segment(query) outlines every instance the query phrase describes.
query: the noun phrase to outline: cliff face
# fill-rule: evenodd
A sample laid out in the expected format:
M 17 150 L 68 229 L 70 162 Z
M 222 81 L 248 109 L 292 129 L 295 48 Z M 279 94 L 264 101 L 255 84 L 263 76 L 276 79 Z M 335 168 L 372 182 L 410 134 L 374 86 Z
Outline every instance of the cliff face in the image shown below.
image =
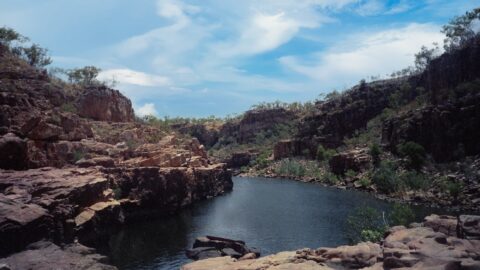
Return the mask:
M 427 89 L 431 99 L 431 105 L 417 110 L 411 110 L 392 118 L 384 124 L 382 139 L 394 152 L 397 144 L 407 141 L 414 141 L 425 147 L 437 161 L 442 162 L 455 160 L 470 155 L 480 154 L 480 143 L 478 139 L 480 135 L 479 123 L 480 122 L 480 38 L 472 40 L 466 47 L 443 55 L 432 62 L 421 76 L 420 85 Z
M 451 161 L 480 153 L 480 131 L 479 127 L 480 119 L 480 91 L 477 94 L 463 99 L 455 103 L 432 106 L 409 112 L 386 121 L 383 128 L 382 140 L 391 150 L 395 151 L 398 144 L 408 141 L 413 141 L 420 144 L 439 162 Z
M 254 110 L 247 111 L 241 119 L 237 121 L 228 122 L 224 125 L 222 127 L 220 131 L 220 136 L 224 138 L 234 138 L 238 143 L 243 144 L 253 142 L 259 133 L 274 130 L 279 125 L 290 125 L 297 117 L 294 112 L 281 108 L 274 108 L 276 109 Z
M 303 118 L 299 126 L 299 132 L 291 141 L 279 142 L 276 148 L 276 156 L 283 157 L 298 155 L 305 150 L 314 151 L 318 144 L 331 148 L 336 148 L 344 144 L 344 139 L 354 136 L 357 131 L 366 129 L 368 121 L 381 114 L 383 110 L 392 106 L 391 101 L 395 94 L 402 93 L 403 107 L 397 108 L 398 113 L 389 117 L 389 120 L 384 122 L 382 141 L 394 152 L 397 144 L 409 141 L 414 141 L 422 145 L 440 162 L 453 160 L 463 156 L 453 153 L 460 149 L 464 155 L 474 155 L 480 153 L 480 148 L 476 139 L 479 135 L 477 126 L 480 120 L 478 101 L 480 70 L 480 37 L 472 40 L 468 45 L 459 50 L 447 53 L 432 61 L 424 72 L 418 75 L 402 78 L 359 84 L 338 97 L 326 102 L 317 102 L 312 114 Z M 427 106 L 411 108 L 406 105 L 421 95 L 428 97 Z
M 100 121 L 123 122 L 129 122 L 134 121 L 134 113 L 131 102 L 129 99 L 124 96 L 117 90 L 110 89 L 105 87 L 91 87 L 93 88 L 88 88 L 77 98 L 76 102 L 78 110 L 78 114 L 83 117 L 89 118 Z
M 129 168 L 125 167 L 107 168 L 96 167 L 92 168 L 55 169 L 51 168 L 34 169 L 25 171 L 1 171 L 0 218 L 0 256 L 21 250 L 31 243 L 44 239 L 61 243 L 70 242 L 77 237 L 82 244 L 94 245 L 108 237 L 108 232 L 125 223 L 141 219 L 169 215 L 197 201 L 210 197 L 217 196 L 232 188 L 231 176 L 221 164 L 196 169 L 188 168 L 167 168 L 149 167 Z
M 444 54 L 438 58 L 433 60 L 422 75 L 420 84 L 426 88 L 431 94 L 431 103 L 434 105 L 439 105 L 443 103 L 447 100 L 452 89 L 462 83 L 471 81 L 480 77 L 480 36 L 479 36 L 469 41 L 463 48 Z

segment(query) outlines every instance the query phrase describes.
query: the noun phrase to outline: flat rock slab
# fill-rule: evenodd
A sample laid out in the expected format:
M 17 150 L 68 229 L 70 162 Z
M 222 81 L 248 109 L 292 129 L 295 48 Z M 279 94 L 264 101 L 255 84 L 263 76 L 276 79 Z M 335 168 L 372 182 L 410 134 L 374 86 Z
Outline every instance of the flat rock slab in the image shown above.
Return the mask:
M 0 259 L 0 266 L 3 265 L 4 269 L 17 270 L 35 269 L 36 270 L 49 270 L 53 269 L 60 270 L 78 270 L 82 269 L 103 270 L 117 270 L 117 268 L 106 264 L 107 258 L 101 255 L 95 253 L 95 250 L 79 244 L 74 244 L 68 245 L 62 248 L 50 242 L 42 241 L 31 245 L 23 252 L 17 253 L 5 258 Z

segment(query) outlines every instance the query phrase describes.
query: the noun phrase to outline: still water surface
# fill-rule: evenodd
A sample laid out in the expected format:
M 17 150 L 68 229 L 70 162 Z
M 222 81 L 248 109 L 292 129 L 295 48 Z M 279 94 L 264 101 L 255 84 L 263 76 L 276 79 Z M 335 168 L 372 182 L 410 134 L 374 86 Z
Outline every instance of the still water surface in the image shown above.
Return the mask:
M 250 246 L 259 248 L 263 255 L 306 247 L 313 248 L 335 246 L 348 243 L 344 236 L 345 220 L 357 206 L 367 205 L 383 211 L 391 207 L 391 203 L 379 200 L 368 194 L 350 190 L 344 190 L 288 180 L 257 178 L 235 178 L 233 191 L 223 196 L 199 203 L 192 207 L 184 210 L 174 217 L 131 225 L 114 235 L 109 244 L 109 255 L 113 264 L 122 269 L 136 270 L 157 269 L 176 269 L 191 261 L 185 257 L 184 250 L 191 247 L 196 236 L 211 235 L 243 240 Z M 418 207 L 414 209 L 419 217 L 436 211 L 432 209 Z

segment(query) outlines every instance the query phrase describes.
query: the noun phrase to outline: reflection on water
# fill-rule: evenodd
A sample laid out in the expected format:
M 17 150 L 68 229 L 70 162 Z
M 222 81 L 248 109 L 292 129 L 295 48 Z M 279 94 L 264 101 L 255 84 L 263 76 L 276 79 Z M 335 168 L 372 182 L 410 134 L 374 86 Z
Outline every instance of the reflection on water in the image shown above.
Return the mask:
M 191 247 L 196 236 L 211 235 L 243 240 L 250 246 L 260 248 L 263 255 L 306 247 L 315 248 L 322 246 L 335 246 L 347 243 L 344 234 L 345 218 L 358 206 L 367 205 L 383 211 L 391 207 L 390 203 L 378 200 L 370 195 L 361 192 L 324 187 L 318 185 L 302 183 L 288 180 L 256 178 L 234 178 L 234 189 L 231 193 L 197 204 L 193 207 L 183 210 L 177 216 L 130 225 L 113 236 L 109 244 L 109 255 L 113 264 L 122 269 L 176 269 L 189 261 L 184 254 L 184 250 Z M 414 209 L 420 218 L 434 210 L 418 207 Z

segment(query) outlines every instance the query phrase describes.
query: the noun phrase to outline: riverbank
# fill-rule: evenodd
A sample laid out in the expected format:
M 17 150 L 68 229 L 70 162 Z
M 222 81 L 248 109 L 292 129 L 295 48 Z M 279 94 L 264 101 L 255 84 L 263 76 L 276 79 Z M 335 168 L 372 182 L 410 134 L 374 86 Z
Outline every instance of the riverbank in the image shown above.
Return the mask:
M 403 226 L 392 227 L 387 232 L 383 240 L 379 243 L 364 242 L 353 246 L 341 246 L 334 248 L 305 249 L 283 252 L 257 259 L 234 259 L 230 257 L 222 257 L 198 261 L 183 266 L 181 270 L 271 270 L 286 269 L 307 270 L 352 269 L 367 269 L 371 270 L 380 269 L 480 269 L 480 216 L 460 216 L 458 220 L 454 217 L 433 215 L 425 218 L 424 222 L 411 224 L 408 228 Z
M 372 173 L 371 169 L 363 169 L 357 172 L 350 170 L 346 173 L 342 175 L 336 175 L 331 173 L 328 164 L 311 160 L 299 159 L 287 159 L 293 161 L 305 172 L 300 176 L 296 173 L 279 173 L 279 168 L 285 160 L 273 161 L 265 168 L 260 169 L 254 166 L 240 169 L 233 169 L 233 174 L 239 177 L 260 177 L 272 179 L 279 178 L 331 187 L 356 190 L 368 193 L 379 199 L 394 202 L 406 203 L 414 205 L 422 205 L 437 208 L 446 208 L 452 211 L 457 212 L 480 213 L 480 197 L 478 197 L 478 190 L 480 190 L 480 183 L 476 180 L 475 176 L 463 174 L 460 172 L 441 168 L 445 171 L 440 171 L 439 168 L 433 167 L 426 168 L 424 173 L 428 178 L 423 178 L 421 184 L 426 187 L 415 189 L 401 189 L 395 192 L 388 193 L 382 192 L 372 180 Z M 465 162 L 464 166 L 468 168 L 468 171 L 474 174 L 480 171 L 480 156 L 472 157 L 469 162 Z M 445 187 L 451 181 L 447 178 L 462 178 L 463 182 L 468 183 L 468 185 L 458 187 L 458 190 L 449 190 L 457 187 Z M 418 180 L 418 175 L 411 175 L 412 182 Z M 443 167 L 450 168 L 447 163 Z

